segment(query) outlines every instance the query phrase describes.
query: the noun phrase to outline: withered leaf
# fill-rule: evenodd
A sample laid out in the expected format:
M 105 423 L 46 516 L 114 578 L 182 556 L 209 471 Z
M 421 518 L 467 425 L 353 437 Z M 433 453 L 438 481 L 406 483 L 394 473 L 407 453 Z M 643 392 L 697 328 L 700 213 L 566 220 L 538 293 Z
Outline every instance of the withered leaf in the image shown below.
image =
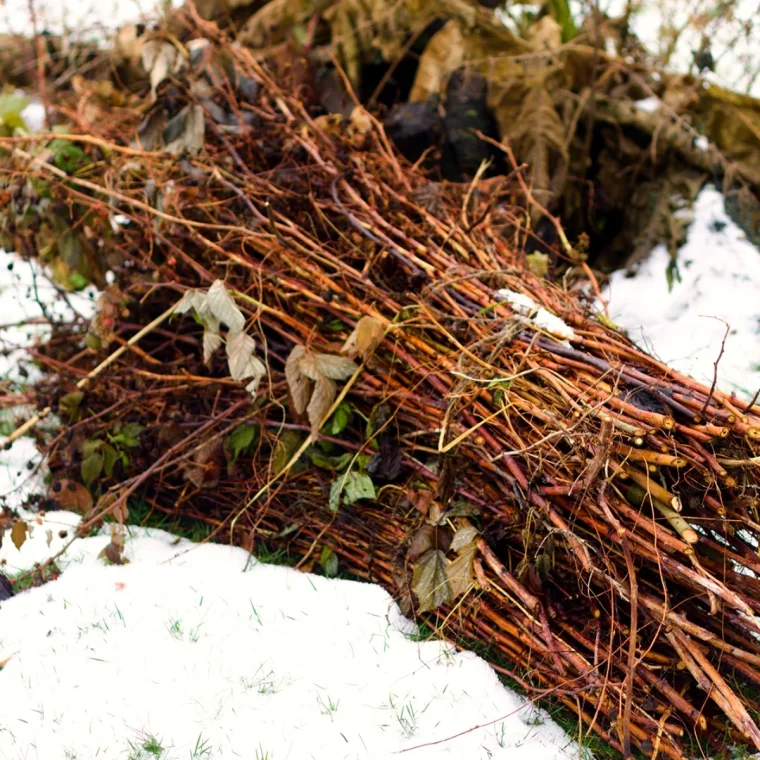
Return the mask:
M 206 302 L 207 296 L 198 290 L 190 289 L 183 294 L 183 296 L 174 308 L 174 313 L 183 314 L 190 310 L 199 311 Z
M 447 563 L 444 552 L 437 550 L 430 550 L 421 556 L 415 565 L 413 573 L 412 588 L 419 602 L 418 610 L 422 612 L 434 610 L 439 606 L 450 601 L 451 597 L 446 570 Z
M 4 601 L 8 599 L 14 595 L 13 585 L 9 579 L 2 573 L 0 573 L 0 602 Z M 3 665 L 0 663 L 0 667 Z
M 99 558 L 104 559 L 110 564 L 121 565 L 129 563 L 129 560 L 123 556 L 124 550 L 124 535 L 121 531 L 120 527 L 115 524 L 111 526 L 111 540 L 98 555 Z
M 475 583 L 473 563 L 476 552 L 476 548 L 474 544 L 470 543 L 462 548 L 459 555 L 446 567 L 446 574 L 453 599 L 469 591 Z
M 384 337 L 385 330 L 381 322 L 373 317 L 365 316 L 359 320 L 354 330 L 348 338 L 341 350 L 342 353 L 351 358 L 360 355 L 363 359 L 367 358 L 382 341 Z
M 337 395 L 336 380 L 344 380 L 351 376 L 358 368 L 356 364 L 345 357 L 329 354 L 313 353 L 300 346 L 295 346 L 286 363 L 286 376 L 297 415 L 306 410 L 312 427 L 312 435 L 317 436 L 326 415 Z
M 28 531 L 28 527 L 26 522 L 22 520 L 16 520 L 13 525 L 11 531 L 11 539 L 16 549 L 20 550 L 26 540 Z
M 227 338 L 227 350 L 229 370 L 232 378 L 238 380 L 253 378 L 256 383 L 266 374 L 266 367 L 255 354 L 255 341 L 248 334 L 241 332 L 229 332 Z
M 217 484 L 221 471 L 221 462 L 223 455 L 223 441 L 216 439 L 206 443 L 196 452 L 191 461 L 183 465 L 183 472 L 186 478 L 192 482 L 196 487 L 210 488 Z
M 245 326 L 245 318 L 232 297 L 229 293 L 223 281 L 217 279 L 209 288 L 207 296 L 207 302 L 210 309 L 214 316 L 221 322 L 227 325 L 231 332 L 241 332 Z
M 354 362 L 345 357 L 331 354 L 317 353 L 314 357 L 318 372 L 328 378 L 335 380 L 345 380 L 352 376 L 356 371 L 358 367 Z
M 476 543 L 479 534 L 477 530 L 474 526 L 468 524 L 458 529 L 455 534 L 451 543 L 451 550 L 460 554 Z
M 315 384 L 314 390 L 310 401 L 307 408 L 307 415 L 312 428 L 312 435 L 316 437 L 321 427 L 327 413 L 333 403 L 337 394 L 337 387 L 335 382 L 327 377 L 322 376 Z
M 50 498 L 54 499 L 58 504 L 61 509 L 78 513 L 83 514 L 87 513 L 93 506 L 93 498 L 89 490 L 82 484 L 69 479 L 61 479 L 55 483 L 49 494 Z
M 445 554 L 449 547 L 450 539 L 447 531 L 435 526 L 426 524 L 421 527 L 415 534 L 408 548 L 407 554 L 407 558 L 410 562 L 414 562 L 421 556 L 431 549 L 436 549 L 441 551 Z
M 300 363 L 301 358 L 307 353 L 303 346 L 297 345 L 291 352 L 286 362 L 285 370 L 288 386 L 292 396 L 295 409 L 297 414 L 302 414 L 306 409 L 313 390 L 311 381 L 301 372 Z
M 217 332 L 207 327 L 205 327 L 203 335 L 203 360 L 206 365 L 210 365 L 211 359 L 214 353 L 219 347 L 222 341 L 221 335 Z
M 388 435 L 383 435 L 380 440 L 379 445 L 379 450 L 373 457 L 367 466 L 367 472 L 373 476 L 380 480 L 391 481 L 395 480 L 401 472 L 402 458 L 402 451 L 397 440 Z

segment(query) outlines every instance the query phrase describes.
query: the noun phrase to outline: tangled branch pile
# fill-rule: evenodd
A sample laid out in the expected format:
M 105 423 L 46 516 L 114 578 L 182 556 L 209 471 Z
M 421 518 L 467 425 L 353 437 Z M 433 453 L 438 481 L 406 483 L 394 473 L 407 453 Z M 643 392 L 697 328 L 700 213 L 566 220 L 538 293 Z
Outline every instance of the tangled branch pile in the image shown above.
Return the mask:
M 488 644 L 494 663 L 536 697 L 552 695 L 578 714 L 584 726 L 621 751 L 682 759 L 697 740 L 713 753 L 729 742 L 760 748 L 760 574 L 757 456 L 760 408 L 679 375 L 638 349 L 595 310 L 594 281 L 579 244 L 571 245 L 558 223 L 554 228 L 570 268 L 554 283 L 524 253 L 535 216 L 552 221 L 506 146 L 507 176 L 450 185 L 433 182 L 398 156 L 379 122 L 358 104 L 344 117 L 316 116 L 297 86 L 299 66 L 260 62 L 247 48 L 230 46 L 215 26 L 187 17 L 186 63 L 171 66 L 164 48 L 156 46 L 150 92 L 141 97 L 81 79 L 74 94 L 56 93 L 54 105 L 73 125 L 66 133 L 3 140 L 3 246 L 54 261 L 62 279 L 76 270 L 99 283 L 110 267 L 118 280 L 104 289 L 93 324 L 61 326 L 36 358 L 49 375 L 36 389 L 39 409 L 56 411 L 64 421 L 53 441 L 41 437 L 55 480 L 40 504 L 83 510 L 83 532 L 109 515 L 123 522 L 134 497 L 163 512 L 208 522 L 220 537 L 254 549 L 262 543 L 287 548 L 304 568 L 342 569 L 385 585 L 405 608 L 451 639 Z

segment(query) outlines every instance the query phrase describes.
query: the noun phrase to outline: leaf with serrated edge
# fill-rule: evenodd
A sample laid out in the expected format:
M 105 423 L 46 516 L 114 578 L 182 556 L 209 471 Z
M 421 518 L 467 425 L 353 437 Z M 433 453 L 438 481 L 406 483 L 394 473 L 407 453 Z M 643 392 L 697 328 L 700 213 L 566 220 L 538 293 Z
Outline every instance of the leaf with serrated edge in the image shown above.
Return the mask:
M 238 332 L 242 331 L 245 325 L 245 319 L 235 302 L 227 290 L 224 282 L 220 280 L 216 280 L 211 286 L 208 291 L 207 299 L 211 311 L 218 320 L 226 324 L 232 332 Z
M 430 550 L 420 557 L 414 567 L 412 583 L 412 588 L 418 599 L 419 603 L 418 611 L 422 612 L 434 610 L 439 606 L 450 601 L 451 597 L 446 571 L 446 559 L 444 553 L 439 550 Z
M 315 385 L 313 394 L 307 408 L 307 414 L 312 430 L 312 437 L 316 437 L 323 423 L 325 416 L 335 399 L 337 392 L 335 381 L 323 376 L 318 379 Z
M 476 552 L 476 548 L 473 543 L 463 548 L 460 554 L 450 563 L 446 566 L 446 574 L 452 597 L 455 598 L 469 591 L 476 584 L 473 567 L 473 563 Z
M 469 546 L 474 544 L 479 535 L 477 529 L 471 525 L 467 525 L 458 529 L 454 535 L 451 544 L 450 549 L 458 553 L 462 553 L 463 550 Z
M 300 365 L 300 361 L 306 352 L 304 346 L 296 345 L 291 352 L 286 362 L 285 371 L 288 386 L 292 396 L 296 413 L 301 414 L 305 411 L 312 393 L 312 385 L 308 378 L 301 373 Z
M 314 356 L 315 361 L 318 372 L 333 380 L 345 380 L 352 376 L 356 371 L 358 367 L 355 363 L 346 357 L 330 354 L 319 353 Z
M 209 365 L 212 357 L 214 353 L 218 348 L 221 345 L 222 339 L 219 333 L 207 328 L 205 328 L 203 336 L 203 358 L 204 364 Z
M 254 358 L 255 342 L 250 336 L 243 332 L 231 332 L 227 334 L 226 350 L 228 358 L 228 364 L 231 377 L 236 380 L 242 380 L 260 373 L 253 369 L 251 359 Z

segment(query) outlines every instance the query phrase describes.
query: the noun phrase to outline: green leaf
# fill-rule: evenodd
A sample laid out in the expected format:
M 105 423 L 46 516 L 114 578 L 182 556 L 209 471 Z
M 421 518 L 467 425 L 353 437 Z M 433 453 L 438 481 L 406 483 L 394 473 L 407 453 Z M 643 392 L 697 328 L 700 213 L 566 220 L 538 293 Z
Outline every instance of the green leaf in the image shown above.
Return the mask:
M 61 397 L 58 404 L 58 409 L 59 413 L 67 416 L 72 421 L 78 421 L 81 416 L 80 406 L 85 394 L 81 391 L 77 391 L 68 393 Z
M 669 262 L 666 269 L 666 279 L 669 293 L 671 292 L 673 287 L 676 282 L 681 283 L 682 281 L 678 265 L 677 260 L 673 258 Z
M 538 277 L 545 277 L 548 273 L 548 267 L 550 259 L 549 255 L 541 252 L 535 252 L 526 256 L 527 267 L 529 271 L 536 275 Z
M 543 553 L 536 556 L 535 561 L 535 567 L 542 580 L 546 580 L 552 568 L 552 559 L 549 553 Z
M 352 414 L 352 409 L 349 403 L 341 402 L 331 417 L 323 427 L 322 432 L 327 435 L 336 436 L 343 432 L 351 420 Z
M 88 487 L 99 477 L 103 469 L 104 457 L 102 453 L 98 450 L 85 457 L 82 462 L 81 471 L 82 479 Z
M 326 577 L 331 578 L 337 576 L 338 570 L 338 557 L 330 547 L 324 546 L 321 552 L 319 562 Z
M 331 487 L 329 504 L 332 511 L 337 511 L 341 502 L 346 505 L 350 505 L 361 499 L 374 499 L 376 495 L 374 485 L 369 475 L 363 472 L 349 471 L 339 476 Z
M 350 464 L 353 459 L 353 454 L 346 452 L 338 456 L 327 456 L 315 449 L 308 452 L 313 465 L 322 469 L 338 472 L 342 472 Z
M 93 454 L 99 452 L 102 445 L 103 445 L 103 441 L 99 439 L 90 439 L 85 441 L 82 445 L 82 450 L 83 458 L 87 458 Z
M 297 431 L 287 430 L 280 435 L 275 446 L 275 450 L 272 460 L 273 474 L 277 475 L 282 471 L 291 459 L 302 442 L 302 437 Z
M 224 441 L 224 448 L 229 464 L 233 465 L 241 454 L 248 452 L 251 447 L 259 438 L 260 429 L 258 425 L 246 423 L 237 427 Z
M 343 331 L 347 329 L 346 323 L 339 319 L 336 318 L 321 325 L 321 329 L 326 331 L 335 333 Z
M 342 476 L 332 483 L 329 498 L 329 507 L 332 512 L 337 512 L 340 506 L 340 499 L 343 488 L 343 476 Z
M 86 156 L 82 149 L 77 146 L 67 142 L 60 148 L 59 148 L 53 158 L 54 165 L 60 170 L 68 174 L 75 170 L 86 160 Z
M 21 114 L 25 108 L 29 105 L 29 100 L 25 97 L 8 92 L 0 93 L 0 127 L 6 127 L 2 132 L 12 135 L 13 131 L 18 127 L 26 129 L 26 125 Z
M 80 291 L 88 286 L 89 282 L 83 275 L 78 272 L 74 271 L 69 277 L 69 283 L 71 287 L 74 291 Z
M 117 447 L 134 448 L 138 447 L 139 443 L 138 437 L 143 428 L 140 424 L 134 423 L 125 424 L 117 423 L 114 427 L 114 434 L 108 434 L 109 441 Z
M 115 448 L 104 442 L 101 448 L 102 458 L 102 463 L 103 471 L 107 477 L 110 477 L 113 471 L 114 465 L 119 458 L 119 455 Z

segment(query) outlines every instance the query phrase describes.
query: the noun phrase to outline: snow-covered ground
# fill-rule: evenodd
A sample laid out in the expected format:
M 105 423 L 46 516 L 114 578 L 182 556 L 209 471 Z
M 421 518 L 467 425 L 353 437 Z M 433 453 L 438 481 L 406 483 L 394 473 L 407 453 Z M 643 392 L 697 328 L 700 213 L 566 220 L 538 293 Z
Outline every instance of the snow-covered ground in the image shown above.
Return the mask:
M 719 387 L 749 398 L 760 388 L 760 251 L 747 239 L 745 234 L 726 214 L 723 197 L 713 186 L 707 186 L 700 193 L 691 212 L 693 219 L 690 225 L 686 242 L 678 252 L 677 265 L 679 276 L 674 277 L 670 292 L 666 273 L 671 257 L 664 245 L 657 246 L 643 263 L 635 276 L 628 278 L 622 269 L 613 275 L 608 292 L 610 317 L 621 326 L 627 328 L 631 337 L 669 365 L 710 385 L 725 335 L 725 349 L 718 365 Z
M 98 554 L 110 540 L 105 535 L 78 540 L 60 564 L 61 578 L 0 604 L 0 661 L 10 658 L 0 674 L 0 758 L 82 758 L 170 758 L 375 759 L 396 757 L 400 751 L 416 748 L 410 758 L 578 758 L 578 747 L 543 713 L 501 686 L 490 666 L 470 653 L 457 653 L 442 642 L 415 642 L 408 637 L 417 627 L 402 617 L 389 595 L 378 586 L 324 578 L 249 560 L 247 552 L 218 544 L 195 545 L 160 530 L 132 529 L 125 547 L 130 564 L 106 566 Z M 46 529 L 71 531 L 72 516 L 53 512 L 36 530 L 27 552 L 29 558 L 46 556 Z M 8 540 L 1 551 L 17 566 L 24 557 L 16 557 Z

